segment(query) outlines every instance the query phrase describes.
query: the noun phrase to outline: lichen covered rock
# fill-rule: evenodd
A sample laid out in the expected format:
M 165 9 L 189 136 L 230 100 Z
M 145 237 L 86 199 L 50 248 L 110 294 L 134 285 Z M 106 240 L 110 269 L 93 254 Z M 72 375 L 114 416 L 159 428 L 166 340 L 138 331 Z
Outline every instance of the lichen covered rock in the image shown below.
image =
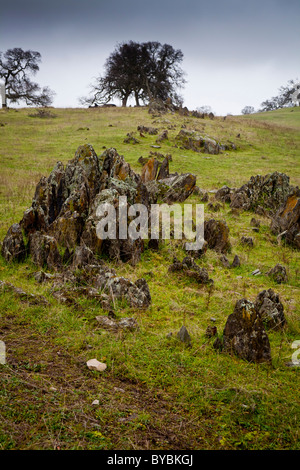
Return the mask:
M 15 222 L 9 229 L 3 241 L 1 253 L 5 260 L 9 262 L 16 261 L 22 261 L 25 257 L 26 253 L 26 249 L 24 241 L 21 226 Z
M 229 353 L 233 353 L 245 360 L 250 362 L 261 363 L 271 363 L 271 352 L 269 339 L 265 330 L 262 319 L 253 303 L 245 299 L 240 299 L 236 304 L 233 313 L 228 318 L 223 333 L 223 350 Z
M 252 176 L 249 181 L 238 189 L 232 194 L 230 207 L 235 209 L 250 210 L 260 213 L 266 211 L 275 212 L 287 198 L 291 190 L 289 183 L 289 177 L 283 173 L 275 172 L 274 173 L 263 176 L 262 175 Z
M 300 249 L 300 195 L 298 190 L 288 197 L 285 203 L 281 205 L 276 213 L 272 219 L 270 228 L 272 232 L 277 235 L 282 235 L 281 237 L 290 245 L 297 249 Z
M 204 238 L 208 244 L 208 248 L 216 251 L 221 253 L 225 253 L 231 250 L 231 246 L 229 236 L 229 228 L 226 222 L 221 220 L 209 219 L 204 222 Z
M 266 327 L 274 329 L 283 329 L 287 323 L 284 314 L 284 308 L 279 298 L 279 295 L 275 293 L 272 289 L 267 289 L 269 290 L 264 290 L 257 295 L 255 302 L 255 306 L 256 310 L 260 316 Z

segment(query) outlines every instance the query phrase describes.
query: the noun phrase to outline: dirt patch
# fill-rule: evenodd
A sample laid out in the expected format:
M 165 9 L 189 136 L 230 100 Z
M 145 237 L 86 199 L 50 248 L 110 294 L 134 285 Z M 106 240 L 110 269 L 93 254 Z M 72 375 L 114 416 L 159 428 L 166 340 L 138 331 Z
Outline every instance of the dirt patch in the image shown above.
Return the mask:
M 0 338 L 7 344 L 7 364 L 0 369 L 3 394 L 1 399 L 2 405 L 0 433 L 2 449 L 115 449 L 154 450 L 159 449 L 180 450 L 193 450 L 203 448 L 212 448 L 211 429 L 212 425 L 211 418 L 189 414 L 183 404 L 165 390 L 151 390 L 143 383 L 123 377 L 116 377 L 112 371 L 106 371 L 102 374 L 89 370 L 81 357 L 74 357 L 54 342 L 51 331 L 43 335 L 34 331 L 29 325 L 19 325 L 14 316 L 5 319 L 0 328 Z

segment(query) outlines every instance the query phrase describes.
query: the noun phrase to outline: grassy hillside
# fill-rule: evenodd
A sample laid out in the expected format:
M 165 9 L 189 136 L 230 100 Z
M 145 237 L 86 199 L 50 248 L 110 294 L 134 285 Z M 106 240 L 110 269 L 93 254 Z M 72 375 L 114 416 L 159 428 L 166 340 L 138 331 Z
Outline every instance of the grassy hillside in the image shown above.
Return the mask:
M 232 249 L 230 261 L 236 253 L 241 258 L 241 267 L 229 269 L 223 267 L 216 252 L 209 250 L 199 264 L 207 269 L 215 283 L 213 289 L 198 285 L 195 280 L 167 271 L 175 253 L 181 260 L 185 252 L 177 242 L 165 243 L 158 253 L 146 249 L 138 266 L 108 263 L 120 274 L 132 280 L 143 277 L 147 280 L 152 296 L 151 308 L 142 312 L 121 304 L 116 309 L 117 317 L 134 316 L 140 328 L 132 333 L 113 333 L 100 328 L 94 317 L 105 314 L 97 302 L 79 298 L 79 307 L 62 305 L 51 296 L 49 284 L 38 284 L 31 275 L 37 270 L 30 258 L 20 264 L 8 264 L 0 256 L 0 280 L 8 281 L 27 292 L 44 295 L 51 305 L 34 305 L 20 300 L 11 292 L 0 292 L 0 339 L 6 343 L 8 364 L 0 365 L 1 391 L 0 449 L 246 449 L 299 449 L 299 368 L 286 366 L 295 351 L 292 347 L 293 342 L 300 339 L 299 253 L 287 246 L 279 245 L 269 229 L 270 220 L 260 216 L 261 230 L 255 234 L 250 226 L 251 212 L 233 213 L 225 203 L 219 213 L 210 212 L 205 203 L 205 216 L 225 219 L 229 227 Z M 247 182 L 251 176 L 279 171 L 289 175 L 291 184 L 300 186 L 300 109 L 296 108 L 246 116 L 230 116 L 213 120 L 167 114 L 153 119 L 146 108 L 96 108 L 92 109 L 51 109 L 49 117 L 37 117 L 34 109 L 0 110 L 0 238 L 1 242 L 11 224 L 20 220 L 25 209 L 30 207 L 35 188 L 41 176 L 48 175 L 57 161 L 65 163 L 71 159 L 79 145 L 90 142 L 98 155 L 106 148 L 115 147 L 136 172 L 140 172 L 139 156 L 147 157 L 152 150 L 172 155 L 171 171 L 195 173 L 199 188 L 209 191 L 223 186 L 238 187 Z M 237 300 L 244 297 L 253 302 L 259 292 L 270 287 L 280 295 L 288 325 L 284 332 L 268 330 L 273 360 L 272 366 L 252 364 L 215 351 L 205 332 L 213 317 L 220 335 Z M 233 141 L 238 148 L 218 155 L 201 154 L 175 147 L 175 137 L 182 127 L 199 131 L 223 142 Z M 160 144 L 160 149 L 153 148 L 157 136 L 140 137 L 138 125 L 149 125 L 168 130 L 169 139 Z M 277 263 L 284 264 L 288 273 L 288 283 L 277 285 L 265 273 Z M 86 368 L 86 361 L 95 357 L 109 366 L 101 375 Z M 183 323 L 192 337 L 192 347 L 188 348 L 175 337 Z M 243 234 L 254 237 L 254 249 L 246 248 L 239 242 Z M 139 144 L 125 144 L 124 140 L 131 131 L 138 140 Z M 262 275 L 252 276 L 254 269 L 260 269 Z M 193 195 L 189 202 L 199 202 L 198 196 Z

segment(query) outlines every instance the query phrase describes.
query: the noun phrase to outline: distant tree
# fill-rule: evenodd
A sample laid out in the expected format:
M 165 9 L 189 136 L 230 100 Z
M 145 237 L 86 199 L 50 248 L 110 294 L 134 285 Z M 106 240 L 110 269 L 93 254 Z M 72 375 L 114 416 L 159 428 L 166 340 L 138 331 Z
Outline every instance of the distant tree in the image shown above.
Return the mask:
M 5 97 L 3 105 L 5 107 L 8 99 L 12 103 L 18 103 L 21 101 L 25 101 L 26 105 L 49 106 L 52 102 L 54 93 L 47 87 L 42 88 L 36 83 L 31 81 L 31 75 L 34 75 L 39 69 L 39 64 L 41 61 L 41 54 L 38 52 L 29 50 L 25 51 L 20 48 L 16 48 L 12 49 L 8 49 L 5 53 L 0 52 L 0 79 L 4 80 Z
M 211 106 L 207 105 L 204 105 L 200 107 L 197 107 L 197 111 L 201 113 L 204 113 L 208 114 L 212 112 L 213 112 Z
M 119 98 L 122 102 L 122 106 L 126 106 L 130 96 L 135 98 L 136 105 L 139 106 L 141 100 L 145 103 L 155 99 L 165 100 L 170 97 L 175 101 L 180 101 L 180 98 L 176 92 L 176 89 L 182 87 L 185 82 L 184 77 L 184 73 L 179 65 L 183 59 L 183 55 L 180 50 L 176 50 L 171 46 L 167 44 L 162 45 L 157 42 L 138 43 L 133 41 L 129 41 L 131 42 L 118 44 L 115 50 L 108 58 L 105 63 L 105 72 L 103 76 L 99 76 L 91 87 L 91 95 L 86 98 L 81 98 L 82 103 L 94 105 L 107 104 L 112 98 Z
M 246 106 L 242 109 L 241 113 L 245 115 L 254 113 L 255 111 L 255 110 L 253 106 Z
M 279 89 L 279 94 L 276 96 L 262 102 L 259 112 L 270 111 L 286 107 L 291 107 L 296 105 L 295 100 L 294 102 L 295 92 L 298 97 L 298 106 L 300 102 L 300 87 L 298 79 L 297 81 L 293 80 L 289 80 L 286 86 L 281 86 Z M 299 90 L 299 92 L 297 95 L 297 90 Z

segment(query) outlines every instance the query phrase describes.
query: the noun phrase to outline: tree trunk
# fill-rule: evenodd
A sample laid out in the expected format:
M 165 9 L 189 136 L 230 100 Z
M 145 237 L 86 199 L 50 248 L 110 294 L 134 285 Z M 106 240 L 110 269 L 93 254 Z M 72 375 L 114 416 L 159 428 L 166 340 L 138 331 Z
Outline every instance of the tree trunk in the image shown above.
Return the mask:
M 135 96 L 136 106 L 139 107 L 140 106 L 139 101 L 139 99 L 138 92 L 135 92 Z
M 122 99 L 122 107 L 126 107 L 128 98 L 127 94 L 126 97 L 125 95 Z
M 6 108 L 7 107 L 6 92 L 6 88 L 4 84 L 1 84 L 0 87 L 2 102 L 2 108 Z

